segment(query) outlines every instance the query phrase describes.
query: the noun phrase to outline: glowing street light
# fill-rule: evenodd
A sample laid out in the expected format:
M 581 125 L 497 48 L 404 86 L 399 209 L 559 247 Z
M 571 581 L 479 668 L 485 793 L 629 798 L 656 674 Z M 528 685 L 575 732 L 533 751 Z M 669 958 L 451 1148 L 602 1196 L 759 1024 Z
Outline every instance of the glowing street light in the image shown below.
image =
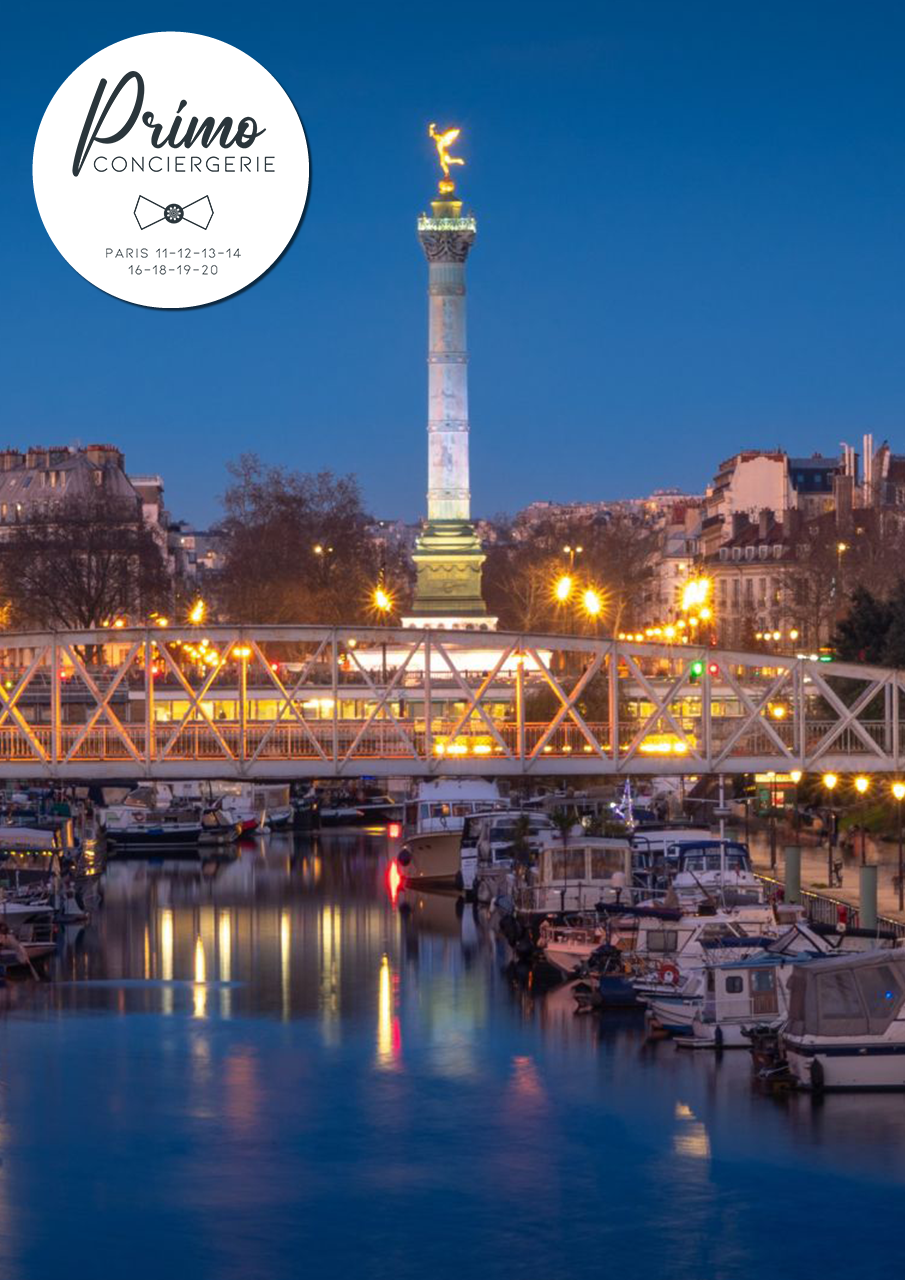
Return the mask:
M 905 783 L 896 780 L 891 787 L 893 796 L 897 803 L 898 849 L 898 908 L 900 913 L 905 911 L 905 848 L 903 848 L 903 824 L 902 801 L 905 796 Z
M 711 580 L 706 577 L 697 577 L 689 580 L 685 585 L 682 592 L 681 607 L 684 613 L 695 609 L 700 609 L 707 604 L 711 589 Z
M 857 792 L 863 796 L 868 791 L 870 784 L 869 779 L 862 775 L 860 775 L 854 779 L 854 785 Z
M 836 822 L 835 811 L 832 806 L 832 795 L 838 783 L 838 777 L 835 773 L 829 772 L 823 775 L 822 784 L 829 793 L 828 819 L 827 876 L 827 883 L 832 888 L 834 880 L 834 872 L 833 853 L 836 835 Z
M 582 596 L 582 603 L 585 610 L 588 615 L 595 618 L 599 615 L 602 609 L 602 601 L 599 593 L 594 589 L 589 587 L 584 592 Z
M 561 603 L 566 603 L 569 599 L 572 593 L 573 587 L 573 580 L 571 576 L 567 575 L 562 575 L 556 582 L 554 588 L 554 595 L 557 601 Z
M 199 625 L 205 621 L 207 610 L 207 606 L 203 599 L 199 598 L 192 607 L 188 615 L 188 621 L 194 625 Z
M 382 613 L 386 613 L 390 611 L 392 607 L 392 597 L 383 586 L 379 586 L 375 589 L 373 599 L 375 608 Z

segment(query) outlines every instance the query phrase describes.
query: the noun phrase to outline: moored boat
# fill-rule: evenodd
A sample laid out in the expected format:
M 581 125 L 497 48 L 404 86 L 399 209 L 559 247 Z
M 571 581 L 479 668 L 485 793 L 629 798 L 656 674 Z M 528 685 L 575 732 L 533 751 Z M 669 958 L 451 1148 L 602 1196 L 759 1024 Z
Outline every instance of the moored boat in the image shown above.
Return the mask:
M 460 852 L 462 835 L 466 819 L 478 813 L 501 812 L 510 808 L 509 802 L 500 793 L 496 783 L 488 780 L 463 777 L 437 779 L 420 783 L 415 797 L 406 804 L 405 842 L 398 856 L 398 862 L 407 882 L 425 887 L 459 889 L 463 887 Z
M 836 1089 L 876 1090 L 905 1088 L 905 950 L 882 950 L 822 960 L 801 966 L 792 973 L 788 990 L 789 1010 L 781 1041 L 790 1073 L 800 1087 L 818 1092 Z

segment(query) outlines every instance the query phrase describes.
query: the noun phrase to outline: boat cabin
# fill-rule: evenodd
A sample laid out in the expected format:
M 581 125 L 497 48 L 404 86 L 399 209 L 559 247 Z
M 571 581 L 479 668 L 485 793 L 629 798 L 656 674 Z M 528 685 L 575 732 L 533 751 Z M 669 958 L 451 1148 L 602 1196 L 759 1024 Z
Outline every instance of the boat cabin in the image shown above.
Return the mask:
M 558 833 L 544 832 L 536 867 L 529 874 L 529 882 L 519 900 L 519 907 L 530 911 L 551 912 L 587 911 L 595 908 L 598 902 L 630 902 L 632 894 L 632 849 L 627 839 L 590 836 L 577 826 L 566 843 Z

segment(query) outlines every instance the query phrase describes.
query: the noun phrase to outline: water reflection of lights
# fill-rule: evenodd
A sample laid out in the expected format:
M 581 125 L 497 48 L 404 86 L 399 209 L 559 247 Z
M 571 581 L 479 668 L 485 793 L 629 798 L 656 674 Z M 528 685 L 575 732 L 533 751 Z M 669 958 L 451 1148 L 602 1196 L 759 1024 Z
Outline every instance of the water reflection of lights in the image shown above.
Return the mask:
M 696 1120 L 692 1109 L 686 1104 L 677 1101 L 675 1108 L 675 1118 L 682 1123 L 674 1137 L 674 1150 L 677 1155 L 700 1159 L 709 1159 L 711 1152 L 709 1138 L 704 1124 Z
M 322 909 L 320 923 L 321 953 L 321 980 L 320 1003 L 325 1025 L 331 1028 L 331 1039 L 338 1030 L 338 1022 L 340 1006 L 340 960 L 342 929 L 342 915 L 339 906 L 327 904 Z
M 400 870 L 398 861 L 394 857 L 390 862 L 387 871 L 387 887 L 392 905 L 396 906 L 399 894 L 403 884 L 403 876 Z
M 166 908 L 161 911 L 160 922 L 160 941 L 161 977 L 164 983 L 171 984 L 173 979 L 174 922 L 172 908 Z M 163 988 L 162 1001 L 162 1010 L 165 1015 L 173 1014 L 173 993 L 172 986 L 168 985 Z
M 194 970 L 193 1009 L 195 1018 L 204 1018 L 206 1014 L 207 991 L 206 984 L 206 961 L 203 942 L 200 933 L 196 938 L 194 953 Z
M 232 919 L 230 911 L 224 910 L 219 913 L 218 922 L 218 952 L 219 974 L 220 981 L 225 984 L 231 982 L 232 962 Z M 231 1014 L 231 991 L 228 986 L 222 986 L 220 993 L 220 1013 L 225 1018 L 229 1018 Z
M 395 1067 L 401 1052 L 401 1037 L 398 1018 L 394 1017 L 394 988 L 395 982 L 388 956 L 384 953 L 381 960 L 379 975 L 378 998 L 377 1055 L 377 1065 L 384 1069 Z
M 290 1009 L 290 962 L 291 940 L 291 922 L 288 910 L 282 909 L 280 916 L 280 950 L 282 1015 L 284 1020 L 288 1020 Z

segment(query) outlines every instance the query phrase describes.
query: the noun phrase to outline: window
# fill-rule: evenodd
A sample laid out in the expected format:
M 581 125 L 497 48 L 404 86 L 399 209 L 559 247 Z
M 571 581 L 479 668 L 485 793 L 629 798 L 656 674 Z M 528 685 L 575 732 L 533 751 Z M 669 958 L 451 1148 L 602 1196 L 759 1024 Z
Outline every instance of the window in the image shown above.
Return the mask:
M 725 989 L 728 994 L 740 994 L 743 990 L 743 979 L 739 976 L 731 976 L 726 978 L 725 983 Z
M 659 953 L 676 952 L 678 945 L 678 932 L 674 930 L 660 930 L 647 932 L 647 945 L 649 953 Z
M 720 560 L 725 561 L 729 559 L 729 549 L 726 547 L 721 547 L 719 550 L 719 556 Z
M 902 983 L 890 964 L 860 969 L 857 973 L 857 983 L 870 1020 L 870 1031 L 882 1032 L 888 1023 L 896 1014 L 902 995 Z
M 840 1034 L 856 1034 L 867 1031 L 867 1024 L 854 973 L 848 969 L 833 973 L 821 974 L 818 979 L 818 985 L 821 1025 L 831 1032 L 835 1030 Z
M 755 559 L 755 549 L 752 545 L 745 548 L 745 557 L 748 561 Z
M 774 989 L 774 974 L 772 970 L 755 970 L 751 976 L 751 988 L 753 993 L 771 993 Z
M 613 873 L 624 870 L 624 854 L 619 848 L 608 850 L 591 849 L 591 879 L 608 879 Z
M 450 804 L 445 803 L 432 803 L 430 807 L 430 816 L 435 819 L 440 818 L 447 818 L 451 816 Z
M 557 880 L 582 880 L 585 875 L 585 857 L 583 849 L 568 849 L 566 850 L 554 850 L 552 858 L 552 879 Z
M 473 805 L 466 803 L 455 803 L 452 807 L 453 816 L 458 817 L 462 817 L 467 816 L 473 812 Z

